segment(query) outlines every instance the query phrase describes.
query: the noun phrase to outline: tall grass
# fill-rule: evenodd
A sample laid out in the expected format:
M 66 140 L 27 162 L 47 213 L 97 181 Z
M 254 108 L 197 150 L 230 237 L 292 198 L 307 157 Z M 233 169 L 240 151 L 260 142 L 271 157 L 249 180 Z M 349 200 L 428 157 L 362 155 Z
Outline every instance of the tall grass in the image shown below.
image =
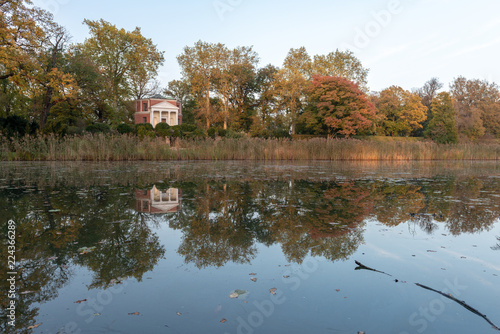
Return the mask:
M 350 139 L 332 139 L 318 138 L 307 140 L 285 140 L 252 138 L 204 140 L 180 140 L 172 147 L 159 138 L 154 139 L 146 138 L 142 140 L 134 136 L 120 135 L 87 134 L 82 136 L 69 136 L 62 138 L 51 136 L 27 137 L 9 140 L 0 137 L 0 160 L 7 161 L 17 160 L 30 161 L 121 161 L 148 160 L 283 160 L 295 161 L 306 160 L 355 161 L 402 161 L 425 160 L 500 160 L 500 144 L 492 143 L 442 145 L 426 141 L 390 141 L 386 142 Z

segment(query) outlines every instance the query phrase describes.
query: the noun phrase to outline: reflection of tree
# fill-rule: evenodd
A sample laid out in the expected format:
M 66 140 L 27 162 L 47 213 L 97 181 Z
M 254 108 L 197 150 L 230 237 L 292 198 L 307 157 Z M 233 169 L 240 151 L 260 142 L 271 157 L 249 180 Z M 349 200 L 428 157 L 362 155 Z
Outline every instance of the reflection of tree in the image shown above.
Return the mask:
M 378 220 L 388 226 L 396 226 L 409 220 L 411 213 L 417 213 L 423 210 L 425 206 L 425 196 L 421 191 L 421 187 L 410 183 L 399 183 L 387 181 L 388 182 L 378 182 L 373 192 L 374 196 L 375 196 L 376 214 Z
M 17 226 L 16 255 L 17 265 L 17 286 L 20 293 L 17 305 L 16 332 L 27 332 L 27 327 L 34 324 L 39 309 L 32 305 L 56 298 L 59 290 L 72 276 L 70 265 L 76 262 L 87 266 L 97 273 L 92 287 L 107 287 L 112 276 L 141 278 L 143 273 L 151 269 L 165 252 L 158 240 L 145 221 L 140 221 L 141 215 L 126 209 L 131 206 L 131 198 L 122 194 L 132 189 L 102 186 L 84 188 L 66 187 L 63 183 L 48 187 L 39 188 L 34 181 L 29 186 L 19 181 L 0 188 L 0 216 L 15 220 Z M 84 246 L 97 246 L 93 253 L 82 255 L 78 254 L 78 249 Z M 4 311 L 8 301 L 2 294 L 0 317 L 5 317 Z M 8 291 L 7 281 L 2 279 L 0 286 L 1 291 Z M 0 328 L 5 332 L 12 329 L 3 322 Z M 118 220 L 124 221 L 123 225 L 106 224 Z M 0 256 L 6 257 L 6 247 L 1 247 Z
M 489 182 L 487 187 L 482 180 L 475 178 L 467 178 L 462 182 L 458 183 L 454 194 L 454 198 L 450 214 L 446 222 L 447 227 L 452 235 L 458 235 L 464 233 L 477 233 L 489 229 L 500 215 L 500 207 L 491 204 L 490 199 L 482 194 L 498 191 L 498 182 L 496 182 L 497 188 L 491 188 L 491 182 Z
M 183 240 L 178 252 L 185 257 L 185 262 L 194 262 L 196 266 L 200 268 L 208 266 L 221 266 L 230 261 L 237 263 L 248 263 L 255 257 L 256 249 L 251 231 L 256 222 L 250 209 L 252 202 L 248 195 L 249 187 L 245 184 L 238 184 L 233 187 L 226 184 L 214 183 L 208 183 L 198 186 L 194 195 L 194 202 L 186 205 L 183 209 L 184 213 L 179 216 L 178 228 L 182 228 L 184 232 Z
M 491 247 L 491 249 L 496 250 L 500 250 L 500 243 L 497 243 L 495 246 Z M 496 237 L 498 241 L 500 241 L 500 237 Z
M 82 254 L 76 262 L 87 266 L 95 273 L 94 280 L 89 288 L 108 288 L 114 280 L 123 279 L 129 277 L 134 277 L 140 282 L 144 273 L 153 269 L 160 258 L 164 255 L 165 251 L 164 247 L 160 245 L 159 239 L 157 235 L 153 234 L 149 226 L 143 221 L 141 216 L 137 216 L 127 220 L 111 224 L 106 224 L 100 240 L 96 250 L 88 254 Z

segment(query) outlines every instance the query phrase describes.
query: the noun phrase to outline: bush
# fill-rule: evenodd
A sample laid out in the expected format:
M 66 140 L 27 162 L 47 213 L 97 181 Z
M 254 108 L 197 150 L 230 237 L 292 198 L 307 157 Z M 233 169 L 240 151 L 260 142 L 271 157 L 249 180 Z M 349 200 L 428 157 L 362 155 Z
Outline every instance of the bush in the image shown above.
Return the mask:
M 215 139 L 215 138 L 217 134 L 217 129 L 215 128 L 209 128 L 207 131 L 207 135 L 213 139 Z
M 23 137 L 27 134 L 34 135 L 39 127 L 37 123 L 33 121 L 31 122 L 24 118 L 16 115 L 12 115 L 5 118 L 0 118 L 0 131 L 4 133 L 8 137 Z
M 222 137 L 226 137 L 228 131 L 224 129 L 218 128 L 209 128 L 207 132 L 208 136 L 209 136 L 214 139 L 215 139 L 216 136 Z
M 197 130 L 198 128 L 197 129 L 196 125 L 183 123 L 184 124 L 179 125 L 180 128 L 182 132 L 193 132 Z
M 117 130 L 120 134 L 129 134 L 134 132 L 134 128 L 130 125 L 125 123 L 121 123 L 123 124 L 118 125 Z
M 84 130 L 84 128 L 76 126 L 69 126 L 66 130 L 66 134 L 69 135 L 82 135 Z
M 140 123 L 135 125 L 135 133 L 138 134 L 140 129 L 143 128 L 146 130 L 144 131 L 154 131 L 154 130 L 153 126 L 149 123 Z
M 171 127 L 166 123 L 158 123 L 155 128 L 155 131 L 158 136 L 162 137 L 166 137 L 170 135 L 171 133 Z
M 169 136 L 176 138 L 181 138 L 183 135 L 183 133 L 180 126 L 178 125 L 176 126 L 172 126 L 171 129 L 171 135 Z
M 219 128 L 218 127 L 217 132 L 218 136 L 222 137 L 226 137 L 227 131 L 227 130 Z
M 206 135 L 204 131 L 198 128 L 196 129 L 192 132 L 192 138 L 202 139 L 206 138 L 207 135 Z
M 85 131 L 91 133 L 106 133 L 110 132 L 110 127 L 108 124 L 102 123 L 94 123 L 96 124 L 92 124 L 86 127 Z
M 144 139 L 146 137 L 155 138 L 156 136 L 156 134 L 154 130 L 152 130 L 152 125 L 151 128 L 143 126 L 137 128 L 137 135 L 138 135 L 140 139 Z
M 275 129 L 270 132 L 270 138 L 276 139 L 285 138 L 291 138 L 291 136 L 287 129 Z

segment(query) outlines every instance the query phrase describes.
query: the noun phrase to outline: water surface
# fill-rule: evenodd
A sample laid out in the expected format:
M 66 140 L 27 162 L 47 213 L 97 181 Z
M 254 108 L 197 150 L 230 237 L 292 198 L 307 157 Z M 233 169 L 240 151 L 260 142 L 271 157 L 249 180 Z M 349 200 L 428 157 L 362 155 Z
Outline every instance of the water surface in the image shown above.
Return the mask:
M 349 163 L 269 164 L 241 162 L 146 163 L 0 163 L 0 215 L 3 228 L 1 255 L 7 260 L 7 220 L 16 222 L 17 297 L 15 329 L 7 324 L 8 282 L 2 278 L 2 331 L 8 333 L 358 333 L 496 333 L 500 320 L 500 165 L 493 163 L 425 163 L 411 164 Z M 0 266 L 3 275 L 8 272 L 6 260 Z

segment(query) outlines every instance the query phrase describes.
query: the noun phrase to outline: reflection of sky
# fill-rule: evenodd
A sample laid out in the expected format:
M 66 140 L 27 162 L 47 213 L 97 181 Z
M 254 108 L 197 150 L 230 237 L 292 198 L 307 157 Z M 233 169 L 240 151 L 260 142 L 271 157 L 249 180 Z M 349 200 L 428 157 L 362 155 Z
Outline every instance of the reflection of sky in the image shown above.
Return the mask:
M 166 63 L 159 76 L 164 86 L 168 81 L 181 77 L 176 58 L 186 45 L 192 46 L 199 39 L 210 42 L 221 42 L 231 47 L 241 45 L 254 47 L 261 57 L 261 66 L 270 63 L 279 66 L 290 48 L 305 46 L 311 54 L 324 54 L 339 48 L 349 47 L 370 71 L 369 86 L 374 90 L 380 90 L 391 85 L 399 85 L 406 89 L 421 87 L 430 77 L 439 77 L 446 85 L 459 75 L 500 82 L 500 70 L 495 66 L 500 49 L 500 21 L 498 17 L 500 2 L 495 0 L 468 1 L 464 0 L 365 0 L 355 1 L 333 0 L 315 0 L 307 2 L 295 0 L 279 1 L 247 0 L 134 1 L 128 0 L 101 1 L 53 0 L 34 0 L 34 4 L 53 10 L 57 22 L 66 27 L 74 37 L 73 42 L 82 42 L 87 35 L 87 28 L 82 25 L 83 19 L 96 20 L 102 18 L 120 27 L 131 30 L 136 26 L 141 27 L 144 35 L 152 39 L 165 53 Z M 358 35 L 376 22 L 374 14 L 385 10 L 394 2 L 400 2 L 402 11 L 389 19 L 382 29 L 374 28 L 375 33 L 366 47 L 358 48 L 354 42 Z

